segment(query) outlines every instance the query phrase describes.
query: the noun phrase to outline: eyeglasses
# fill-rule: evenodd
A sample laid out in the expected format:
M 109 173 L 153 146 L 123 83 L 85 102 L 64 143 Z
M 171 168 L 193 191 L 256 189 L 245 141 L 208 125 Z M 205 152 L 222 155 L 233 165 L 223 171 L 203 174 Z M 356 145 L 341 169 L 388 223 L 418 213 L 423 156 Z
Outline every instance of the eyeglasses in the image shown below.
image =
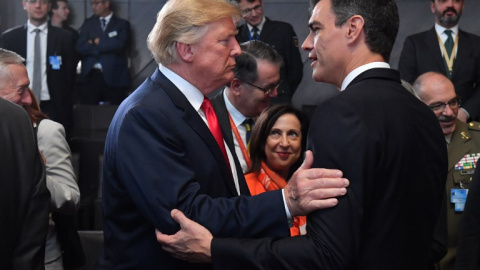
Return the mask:
M 250 9 L 247 8 L 247 9 L 241 11 L 243 16 L 247 16 L 253 11 L 257 12 L 261 12 L 263 8 L 264 7 L 260 4 L 258 5 L 257 5 Z
M 432 105 L 428 106 L 435 112 L 443 112 L 445 109 L 447 105 L 452 109 L 457 109 L 461 104 L 461 98 L 456 97 L 456 98 L 453 99 L 446 103 L 436 103 Z
M 103 3 L 105 2 L 103 1 L 92 1 L 91 4 L 93 6 Z
M 264 92 L 265 95 L 268 95 L 274 91 L 277 90 L 282 81 L 280 80 L 277 85 L 268 89 L 264 88 L 248 82 L 237 78 L 238 80 L 242 81 L 242 82 L 254 87 Z

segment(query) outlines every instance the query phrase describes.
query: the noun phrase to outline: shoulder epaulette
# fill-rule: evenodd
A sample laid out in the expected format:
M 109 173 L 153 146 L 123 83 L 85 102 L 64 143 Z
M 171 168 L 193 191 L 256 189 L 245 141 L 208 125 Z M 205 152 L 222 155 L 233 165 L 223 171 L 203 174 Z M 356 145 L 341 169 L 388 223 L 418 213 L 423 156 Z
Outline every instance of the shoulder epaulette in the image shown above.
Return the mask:
M 480 131 L 480 123 L 478 122 L 473 121 L 471 122 L 470 122 L 467 124 L 470 131 L 471 130 Z

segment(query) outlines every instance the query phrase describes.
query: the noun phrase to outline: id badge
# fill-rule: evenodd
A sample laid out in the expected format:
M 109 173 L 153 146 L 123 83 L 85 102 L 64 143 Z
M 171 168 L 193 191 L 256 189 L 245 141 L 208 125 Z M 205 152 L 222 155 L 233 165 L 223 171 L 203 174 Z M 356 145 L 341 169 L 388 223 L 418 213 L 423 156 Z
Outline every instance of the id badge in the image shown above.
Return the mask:
M 60 56 L 49 56 L 49 62 L 52 67 L 53 70 L 60 70 L 60 68 L 62 64 L 62 57 Z
M 451 203 L 454 203 L 455 205 L 455 212 L 463 212 L 466 200 L 468 193 L 468 189 L 451 189 Z

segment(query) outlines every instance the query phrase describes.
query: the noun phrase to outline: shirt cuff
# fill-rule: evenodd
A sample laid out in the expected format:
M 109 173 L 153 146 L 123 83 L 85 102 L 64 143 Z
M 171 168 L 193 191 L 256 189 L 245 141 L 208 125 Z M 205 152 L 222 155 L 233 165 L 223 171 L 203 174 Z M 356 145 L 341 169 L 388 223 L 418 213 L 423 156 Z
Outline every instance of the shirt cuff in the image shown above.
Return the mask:
M 288 208 L 285 197 L 284 189 L 282 189 L 282 196 L 284 204 L 285 212 L 286 212 L 287 220 L 289 227 L 292 227 L 293 225 L 293 219 L 291 214 Z

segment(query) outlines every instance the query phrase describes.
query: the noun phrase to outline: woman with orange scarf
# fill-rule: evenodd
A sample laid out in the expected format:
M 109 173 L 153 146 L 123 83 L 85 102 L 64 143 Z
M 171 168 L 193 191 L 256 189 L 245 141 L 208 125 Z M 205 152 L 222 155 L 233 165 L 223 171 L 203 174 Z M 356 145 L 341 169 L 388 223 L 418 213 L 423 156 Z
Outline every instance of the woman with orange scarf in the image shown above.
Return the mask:
M 250 155 L 252 163 L 245 176 L 251 195 L 256 195 L 268 191 L 280 189 L 285 187 L 290 176 L 301 164 L 301 155 L 305 149 L 305 143 L 307 128 L 307 120 L 301 112 L 288 105 L 277 105 L 266 109 L 258 118 L 253 128 L 249 146 Z M 293 225 L 291 228 L 291 236 L 294 236 L 306 234 L 306 216 L 294 217 Z

